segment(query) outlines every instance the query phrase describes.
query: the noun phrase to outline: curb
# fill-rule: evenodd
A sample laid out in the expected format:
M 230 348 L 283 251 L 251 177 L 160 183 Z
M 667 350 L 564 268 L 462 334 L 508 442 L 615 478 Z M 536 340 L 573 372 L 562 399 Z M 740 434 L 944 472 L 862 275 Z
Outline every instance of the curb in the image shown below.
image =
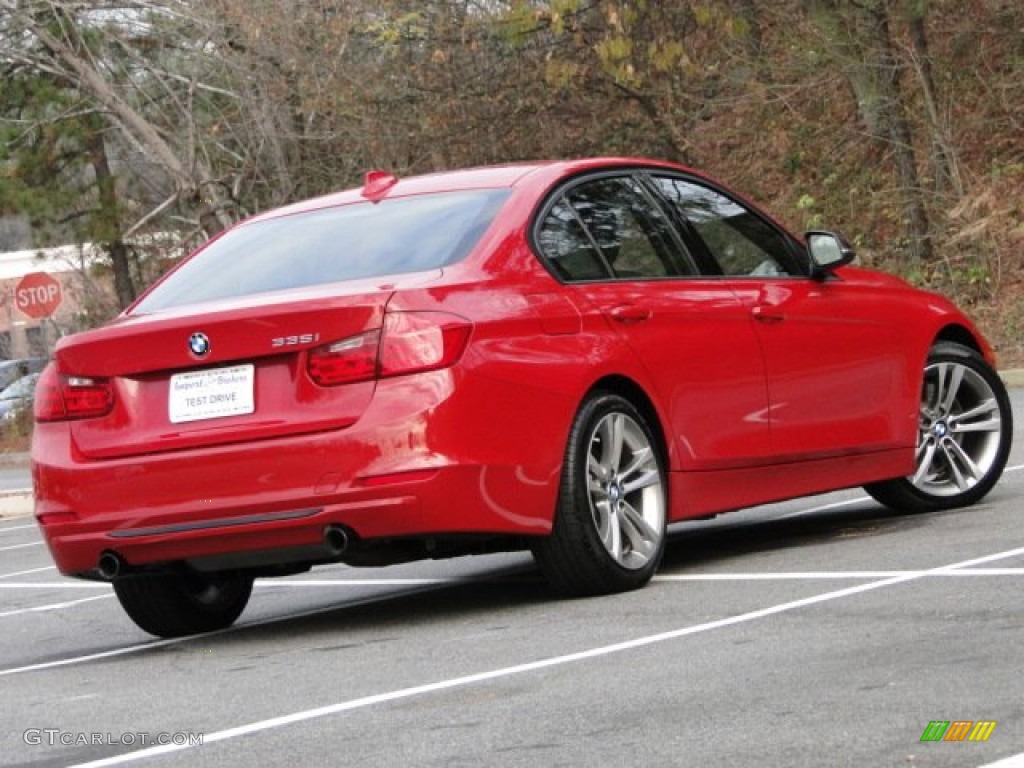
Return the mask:
M 12 452 L 8 453 L 0 453 L 0 468 L 7 467 L 28 467 L 30 463 L 30 454 L 27 452 Z
M 0 520 L 4 520 L 31 516 L 34 508 L 34 501 L 32 491 L 26 491 L 24 492 L 7 492 L 0 494 Z
M 1020 387 L 1024 386 L 1024 369 L 1010 369 L 1001 371 L 999 373 L 1005 384 L 1009 387 Z

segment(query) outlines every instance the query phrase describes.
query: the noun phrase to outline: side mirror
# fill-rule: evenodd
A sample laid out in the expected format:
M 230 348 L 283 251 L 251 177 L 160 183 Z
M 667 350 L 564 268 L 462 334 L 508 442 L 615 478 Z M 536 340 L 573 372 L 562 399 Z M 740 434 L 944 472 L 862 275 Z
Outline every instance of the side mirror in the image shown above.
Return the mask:
M 805 234 L 808 253 L 812 263 L 811 276 L 816 279 L 823 280 L 836 268 L 853 262 L 856 255 L 851 245 L 840 234 L 827 231 L 810 231 Z

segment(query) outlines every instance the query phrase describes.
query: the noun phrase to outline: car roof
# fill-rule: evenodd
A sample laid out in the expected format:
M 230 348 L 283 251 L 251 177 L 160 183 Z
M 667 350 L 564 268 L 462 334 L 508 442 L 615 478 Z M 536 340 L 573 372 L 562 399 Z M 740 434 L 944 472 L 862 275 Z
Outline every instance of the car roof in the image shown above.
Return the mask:
M 398 178 L 381 197 L 394 198 L 421 194 L 517 187 L 547 186 L 559 179 L 579 173 L 607 168 L 636 167 L 653 167 L 686 172 L 701 176 L 699 172 L 674 163 L 642 157 L 594 157 L 577 159 L 515 163 L 455 170 Z M 259 214 L 247 220 L 246 223 L 364 201 L 363 187 L 357 187 L 299 202 Z

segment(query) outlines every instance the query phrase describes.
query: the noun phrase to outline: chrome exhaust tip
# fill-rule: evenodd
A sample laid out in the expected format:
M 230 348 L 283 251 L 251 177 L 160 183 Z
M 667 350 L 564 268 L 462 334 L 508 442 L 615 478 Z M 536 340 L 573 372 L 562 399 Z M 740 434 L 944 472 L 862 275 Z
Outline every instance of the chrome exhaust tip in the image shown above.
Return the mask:
M 349 537 L 345 529 L 339 526 L 327 526 L 324 531 L 324 545 L 330 555 L 336 557 L 344 553 L 349 544 Z
M 101 578 L 108 581 L 113 581 L 116 577 L 120 575 L 123 569 L 123 562 L 120 556 L 116 552 L 107 551 L 101 554 L 98 563 L 97 570 Z

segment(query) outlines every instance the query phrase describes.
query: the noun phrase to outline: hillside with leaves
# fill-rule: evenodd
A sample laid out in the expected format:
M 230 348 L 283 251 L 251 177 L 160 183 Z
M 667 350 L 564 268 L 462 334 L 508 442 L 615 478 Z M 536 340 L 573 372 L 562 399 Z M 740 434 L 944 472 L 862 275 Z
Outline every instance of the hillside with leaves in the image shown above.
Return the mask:
M 1024 7 L 1014 0 L 683 0 L 666 4 L 649 0 L 466 0 L 432 1 L 232 0 L 0 0 L 0 214 L 30 219 L 35 246 L 86 239 L 103 245 L 121 306 L 163 265 L 239 218 L 293 200 L 357 184 L 368 168 L 404 174 L 512 160 L 606 154 L 646 155 L 677 160 L 711 172 L 766 205 L 793 228 L 840 228 L 856 245 L 863 261 L 953 296 L 981 321 L 1005 364 L 1024 362 Z M 146 234 L 175 232 L 175 248 Z

